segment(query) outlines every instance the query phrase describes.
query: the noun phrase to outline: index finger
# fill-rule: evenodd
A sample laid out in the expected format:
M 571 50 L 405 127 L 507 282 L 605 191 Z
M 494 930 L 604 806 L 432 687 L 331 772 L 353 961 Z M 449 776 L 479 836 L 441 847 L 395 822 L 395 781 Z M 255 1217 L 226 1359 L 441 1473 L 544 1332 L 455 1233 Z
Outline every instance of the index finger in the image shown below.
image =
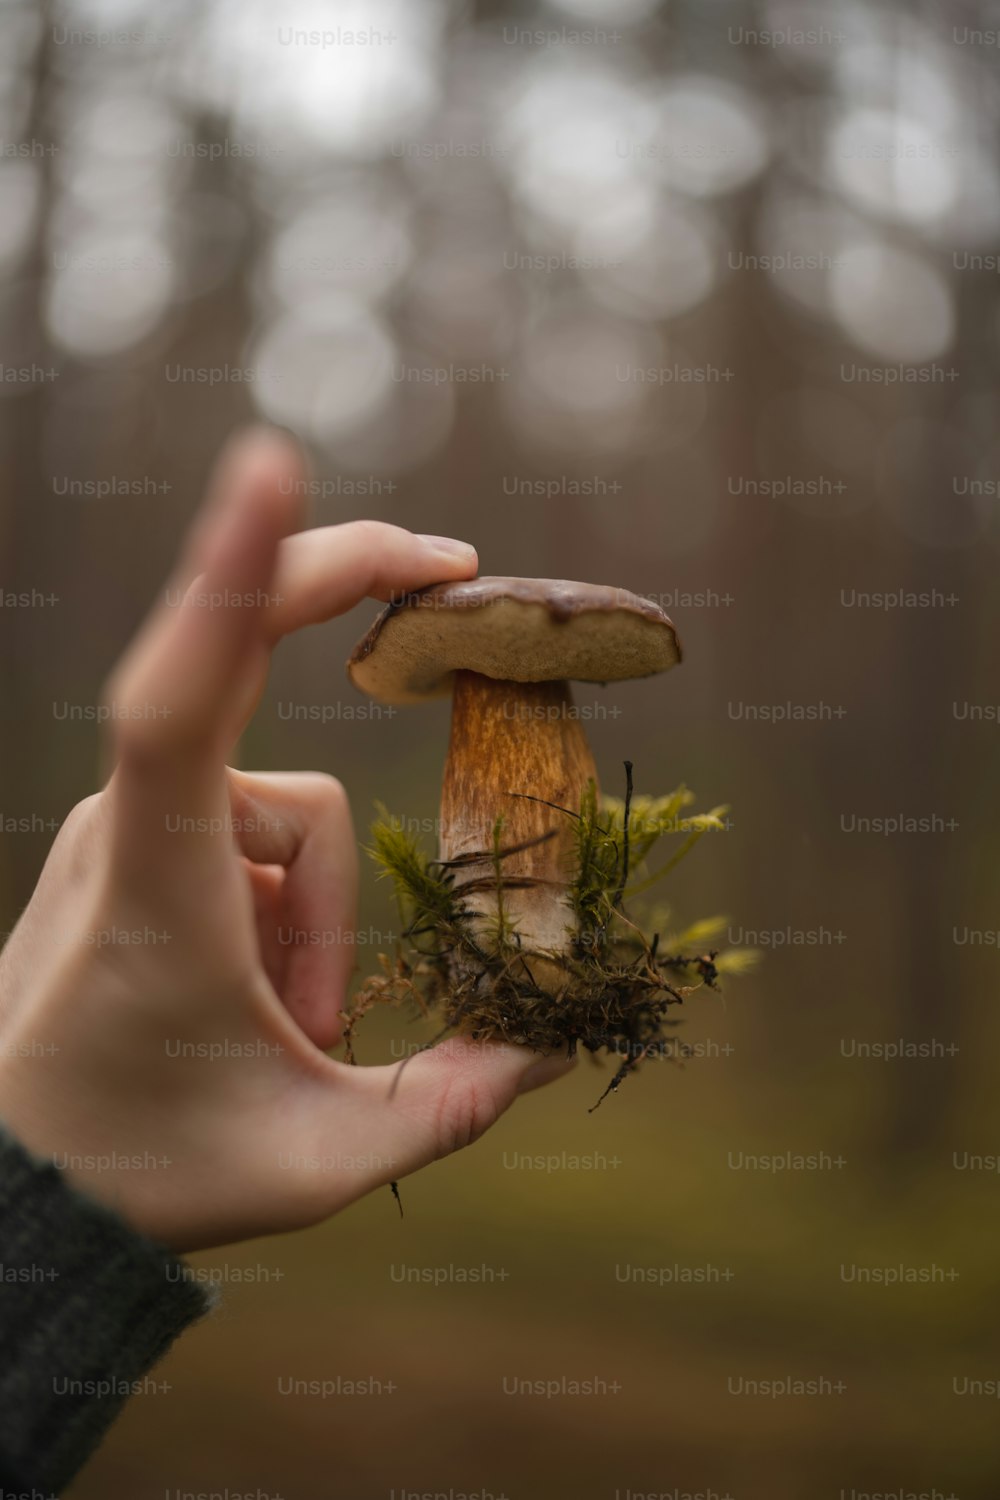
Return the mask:
M 272 642 L 295 630 L 339 616 L 369 596 L 383 601 L 436 583 L 474 577 L 479 562 L 473 545 L 450 538 L 415 534 L 391 524 L 362 520 L 302 533 L 285 541 L 280 551 L 273 601 L 266 613 L 265 625 Z
M 107 692 L 116 728 L 119 858 L 147 873 L 160 860 L 165 872 L 208 839 L 228 853 L 228 841 L 216 836 L 226 817 L 225 763 L 262 686 L 270 649 L 287 632 L 338 615 L 370 594 L 382 598 L 434 582 L 474 575 L 477 564 L 474 548 L 451 539 L 415 535 L 397 527 L 365 520 L 288 537 L 298 520 L 297 483 L 303 469 L 299 452 L 285 435 L 262 429 L 236 440 L 219 464 L 212 500 L 196 524 L 179 577 L 198 575 L 188 589 L 169 590 L 110 680 Z
M 231 442 L 217 466 L 210 501 L 197 520 L 174 587 L 169 587 L 108 682 L 106 692 L 119 763 L 115 775 L 116 853 L 132 874 L 162 866 L 165 874 L 192 846 L 212 838 L 228 804 L 223 771 L 251 680 L 262 672 L 268 650 L 262 620 L 270 604 L 280 543 L 299 520 L 296 479 L 302 472 L 302 459 L 290 438 L 261 428 Z M 199 575 L 188 589 L 179 585 L 193 571 Z

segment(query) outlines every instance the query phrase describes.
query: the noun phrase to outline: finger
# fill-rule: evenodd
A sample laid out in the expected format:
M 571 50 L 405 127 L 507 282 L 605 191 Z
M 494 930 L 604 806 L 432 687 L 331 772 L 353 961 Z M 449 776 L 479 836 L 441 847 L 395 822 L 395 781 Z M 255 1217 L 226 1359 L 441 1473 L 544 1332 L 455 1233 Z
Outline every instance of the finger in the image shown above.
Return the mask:
M 329 1078 L 317 1085 L 319 1097 L 314 1094 L 306 1127 L 306 1159 L 323 1160 L 335 1145 L 338 1159 L 358 1163 L 345 1192 L 342 1177 L 334 1186 L 321 1172 L 306 1177 L 301 1188 L 316 1216 L 323 1216 L 377 1186 L 398 1179 L 477 1140 L 507 1110 L 518 1094 L 570 1072 L 576 1063 L 564 1055 L 543 1056 L 526 1047 L 455 1037 L 402 1063 L 386 1067 L 363 1068 L 338 1065 L 332 1087 Z
M 448 538 L 425 537 L 385 523 L 360 521 L 301 533 L 287 540 L 281 550 L 275 589 L 276 600 L 267 615 L 267 628 L 272 640 L 305 626 L 318 623 L 348 611 L 366 597 L 387 600 L 438 582 L 474 577 L 479 562 L 472 545 Z
M 366 597 L 399 599 L 432 583 L 474 576 L 479 563 L 473 546 L 448 538 L 421 536 L 384 523 L 361 521 L 312 531 L 288 539 L 282 546 L 273 597 L 265 622 L 268 642 L 273 647 L 282 636 L 309 625 L 321 623 L 349 610 Z M 251 721 L 265 684 L 263 670 L 245 684 L 238 718 L 241 729 Z
M 342 1013 L 355 960 L 358 859 L 351 812 L 345 791 L 335 778 L 317 773 L 246 773 L 229 769 L 228 778 L 231 816 L 235 837 L 243 853 L 257 865 L 284 867 L 284 879 L 274 896 L 277 919 L 277 954 L 271 949 L 271 972 L 276 955 L 280 963 L 280 998 L 297 1024 L 316 1046 L 324 1050 L 338 1043 L 343 1027 Z
M 288 481 L 301 473 L 301 460 L 289 438 L 262 428 L 234 440 L 220 461 L 211 499 L 179 571 L 199 574 L 194 591 L 169 590 L 110 679 L 107 690 L 119 762 L 115 777 L 117 854 L 129 868 L 167 868 L 197 845 L 218 847 L 225 841 L 211 838 L 225 797 L 222 771 L 248 687 L 266 661 L 267 645 L 262 622 L 272 597 L 279 544 L 297 522 L 299 504 Z
M 283 993 L 289 949 L 279 942 L 282 894 L 285 872 L 281 866 L 257 864 L 244 857 L 243 868 L 250 889 L 252 904 L 252 918 L 257 937 L 259 960 L 275 997 Z

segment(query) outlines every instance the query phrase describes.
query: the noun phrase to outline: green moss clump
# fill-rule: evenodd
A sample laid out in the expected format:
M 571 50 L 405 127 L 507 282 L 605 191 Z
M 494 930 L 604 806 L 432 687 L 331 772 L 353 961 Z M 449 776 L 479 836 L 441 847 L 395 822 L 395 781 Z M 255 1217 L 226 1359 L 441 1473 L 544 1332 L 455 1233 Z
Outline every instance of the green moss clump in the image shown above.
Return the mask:
M 723 831 L 725 806 L 703 813 L 687 813 L 695 797 L 684 785 L 664 797 L 632 796 L 630 763 L 626 763 L 628 789 L 625 798 L 599 797 L 591 781 L 577 810 L 557 809 L 575 822 L 575 868 L 568 872 L 567 899 L 577 922 L 566 954 L 557 958 L 562 980 L 557 994 L 536 982 L 530 959 L 506 916 L 503 891 L 503 819 L 497 818 L 490 847 L 480 857 L 492 859 L 497 885 L 497 916 L 486 930 L 463 908 L 450 871 L 421 850 L 418 840 L 381 806 L 368 853 L 393 885 L 402 918 L 403 940 L 394 956 L 380 955 L 381 972 L 364 980 L 348 1018 L 345 1034 L 348 1061 L 352 1061 L 356 1024 L 378 1002 L 409 1004 L 441 1021 L 441 1035 L 455 1030 L 476 1038 L 526 1044 L 544 1053 L 560 1050 L 606 1053 L 621 1062 L 605 1093 L 612 1092 L 643 1059 L 676 1054 L 668 1045 L 669 1011 L 701 987 L 717 988 L 719 975 L 747 970 L 757 956 L 745 950 L 719 951 L 711 946 L 727 926 L 724 916 L 699 921 L 683 930 L 669 931 L 670 911 L 662 906 L 655 914 L 655 930 L 649 937 L 629 914 L 627 904 L 660 883 L 709 831 Z M 661 840 L 681 840 L 667 858 L 649 869 L 651 851 Z

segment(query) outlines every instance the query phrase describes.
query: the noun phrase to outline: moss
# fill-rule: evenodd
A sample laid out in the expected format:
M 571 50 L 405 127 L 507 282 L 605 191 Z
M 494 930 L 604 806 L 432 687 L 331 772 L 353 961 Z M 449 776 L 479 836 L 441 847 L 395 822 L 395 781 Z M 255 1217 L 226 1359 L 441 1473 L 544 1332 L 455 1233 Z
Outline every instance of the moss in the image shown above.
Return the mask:
M 684 785 L 665 797 L 633 796 L 630 762 L 625 798 L 600 797 L 590 782 L 577 809 L 557 809 L 575 822 L 575 869 L 569 872 L 568 898 L 577 921 L 567 954 L 559 959 L 561 981 L 558 994 L 541 986 L 506 914 L 503 887 L 503 819 L 494 825 L 491 851 L 497 883 L 497 916 L 487 929 L 471 920 L 456 896 L 451 872 L 420 849 L 419 842 L 381 807 L 368 853 L 393 885 L 402 916 L 403 938 L 395 955 L 380 955 L 380 972 L 363 981 L 348 1017 L 345 1038 L 350 1062 L 357 1023 L 377 1003 L 409 1004 L 441 1022 L 440 1036 L 454 1030 L 476 1038 L 527 1044 L 544 1053 L 562 1049 L 610 1054 L 620 1064 L 604 1094 L 612 1091 L 648 1056 L 676 1056 L 667 1036 L 676 1023 L 668 1014 L 701 987 L 718 988 L 719 975 L 748 969 L 756 956 L 744 950 L 720 951 L 712 945 L 726 926 L 726 918 L 716 916 L 670 932 L 670 908 L 659 907 L 649 936 L 630 915 L 629 904 L 664 880 L 709 831 L 723 831 L 725 806 L 703 813 L 687 813 L 695 798 Z M 649 855 L 662 840 L 680 839 L 670 856 L 650 869 Z

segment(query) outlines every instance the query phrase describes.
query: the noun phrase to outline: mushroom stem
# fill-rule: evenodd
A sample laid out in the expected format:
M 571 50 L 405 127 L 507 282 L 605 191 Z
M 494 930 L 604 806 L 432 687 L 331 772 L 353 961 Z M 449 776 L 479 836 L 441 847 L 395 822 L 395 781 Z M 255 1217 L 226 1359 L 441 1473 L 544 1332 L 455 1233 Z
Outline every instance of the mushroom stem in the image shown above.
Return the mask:
M 575 819 L 558 808 L 577 813 L 589 779 L 596 781 L 596 768 L 566 680 L 532 683 L 497 680 L 469 671 L 457 671 L 454 680 L 451 738 L 442 787 L 440 857 L 451 866 L 456 894 L 482 931 L 497 922 L 499 906 L 494 851 L 494 829 L 498 816 L 504 817 L 500 848 L 511 851 L 500 862 L 503 910 L 508 926 L 520 935 L 522 953 L 537 955 L 529 970 L 541 988 L 558 991 L 565 980 L 560 965 L 545 960 L 569 953 L 574 916 L 568 893 L 575 849 Z

